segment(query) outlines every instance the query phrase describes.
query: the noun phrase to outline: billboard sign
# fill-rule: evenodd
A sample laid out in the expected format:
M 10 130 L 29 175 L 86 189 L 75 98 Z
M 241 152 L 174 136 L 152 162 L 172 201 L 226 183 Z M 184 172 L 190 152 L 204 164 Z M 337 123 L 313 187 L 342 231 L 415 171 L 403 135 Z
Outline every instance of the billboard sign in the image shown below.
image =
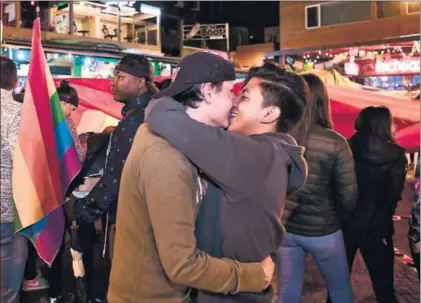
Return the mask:
M 223 40 L 228 39 L 228 33 L 229 29 L 228 22 L 224 24 L 200 24 L 192 25 L 183 25 L 183 41 L 192 40 Z

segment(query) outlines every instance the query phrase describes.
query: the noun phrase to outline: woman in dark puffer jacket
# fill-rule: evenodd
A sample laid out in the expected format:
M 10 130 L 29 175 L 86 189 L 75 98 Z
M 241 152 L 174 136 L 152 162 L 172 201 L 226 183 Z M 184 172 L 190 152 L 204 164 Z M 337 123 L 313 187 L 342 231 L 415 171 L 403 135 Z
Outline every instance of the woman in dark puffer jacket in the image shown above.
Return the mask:
M 300 301 L 302 289 L 306 254 L 311 254 L 320 268 L 325 280 L 333 302 L 352 303 L 353 298 L 343 238 L 342 230 L 348 223 L 356 204 L 357 190 L 353 159 L 351 151 L 345 138 L 332 130 L 332 126 L 329 101 L 326 89 L 323 83 L 316 75 L 308 74 L 303 76 L 310 88 L 311 96 L 307 110 L 302 122 L 292 135 L 297 139 L 299 145 L 306 146 L 305 158 L 308 164 L 308 177 L 304 186 L 296 193 L 288 197 L 286 203 L 282 219 L 285 225 L 287 232 L 285 239 L 279 251 L 280 259 L 280 291 L 278 303 L 295 303 Z
M 356 209 L 351 220 L 351 224 L 345 233 L 345 241 L 349 265 L 351 269 L 357 250 L 359 249 L 369 272 L 378 303 L 392 303 L 397 302 L 394 292 L 394 250 L 392 238 L 394 233 L 393 217 L 397 203 L 401 200 L 401 196 L 404 186 L 407 162 L 404 149 L 396 144 L 393 134 L 392 115 L 387 107 L 367 107 L 361 111 L 356 120 L 355 125 L 356 132 L 350 140 L 350 144 L 355 161 L 359 195 Z

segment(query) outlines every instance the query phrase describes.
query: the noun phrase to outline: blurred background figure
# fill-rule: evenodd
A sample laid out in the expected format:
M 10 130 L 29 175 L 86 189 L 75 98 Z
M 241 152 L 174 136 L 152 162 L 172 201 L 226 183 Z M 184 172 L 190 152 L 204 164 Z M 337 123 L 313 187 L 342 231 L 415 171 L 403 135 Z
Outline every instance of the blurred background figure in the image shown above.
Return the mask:
M 369 272 L 378 303 L 390 303 L 397 302 L 394 289 L 394 250 L 393 241 L 394 227 L 393 218 L 397 204 L 401 200 L 401 196 L 404 186 L 407 164 L 405 150 L 397 144 L 393 135 L 393 128 L 392 115 L 387 107 L 367 107 L 360 112 L 355 122 L 356 132 L 349 141 L 354 156 L 357 178 L 359 195 L 356 209 L 351 220 L 351 223 L 345 234 L 345 240 L 350 270 L 358 249 L 359 249 Z
M 306 147 L 306 151 L 304 156 L 308 164 L 308 175 L 305 185 L 295 193 L 288 196 L 282 218 L 287 232 L 285 239 L 279 251 L 280 261 L 280 294 L 279 303 L 296 303 L 300 302 L 302 291 L 306 257 L 307 253 L 312 255 L 322 273 L 333 302 L 344 303 L 353 303 L 353 298 L 342 230 L 347 227 L 356 204 L 357 190 L 354 163 L 351 151 L 345 138 L 332 130 L 332 121 L 328 95 L 325 87 L 320 78 L 312 74 L 307 74 L 303 76 L 309 86 L 311 95 L 309 99 L 306 112 L 300 124 L 292 133 L 296 140 L 298 145 Z

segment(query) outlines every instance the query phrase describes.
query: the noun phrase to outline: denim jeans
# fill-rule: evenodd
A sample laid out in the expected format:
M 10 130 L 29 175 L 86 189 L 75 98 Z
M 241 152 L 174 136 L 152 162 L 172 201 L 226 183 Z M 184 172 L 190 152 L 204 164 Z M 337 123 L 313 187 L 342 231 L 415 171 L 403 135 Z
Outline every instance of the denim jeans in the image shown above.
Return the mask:
M 18 301 L 18 297 L 23 279 L 26 260 L 27 260 L 28 249 L 27 244 L 27 240 L 24 236 L 15 234 L 14 231 L 14 223 L 0 223 L 0 236 L 1 272 L 0 303 L 14 303 Z
M 312 255 L 320 270 L 323 276 L 332 299 L 333 303 L 353 303 L 353 297 L 342 231 L 339 231 L 325 236 L 317 237 L 300 236 L 291 233 L 287 233 L 283 243 L 279 250 L 279 276 L 280 290 L 278 303 L 298 303 L 301 299 L 305 266 L 306 254 L 308 253 Z

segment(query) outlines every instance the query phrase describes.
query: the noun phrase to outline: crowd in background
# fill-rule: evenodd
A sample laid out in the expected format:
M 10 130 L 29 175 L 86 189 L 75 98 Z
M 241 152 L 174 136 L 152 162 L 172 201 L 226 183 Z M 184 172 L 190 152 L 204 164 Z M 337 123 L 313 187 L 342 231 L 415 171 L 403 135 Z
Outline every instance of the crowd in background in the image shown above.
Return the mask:
M 48 289 L 53 302 L 89 301 L 94 302 L 260 302 L 299 303 L 302 292 L 306 257 L 309 253 L 316 262 L 326 282 L 328 301 L 343 303 L 354 302 L 350 276 L 357 251 L 361 253 L 370 275 L 377 301 L 381 303 L 397 302 L 394 291 L 394 275 L 393 216 L 404 188 L 407 166 L 405 151 L 394 139 L 393 117 L 387 107 L 367 107 L 360 112 L 355 121 L 355 134 L 348 140 L 333 130 L 329 99 L 324 83 L 315 74 L 301 76 L 286 70 L 271 62 L 250 69 L 239 97 L 232 93 L 236 73 L 232 64 L 213 54 L 196 52 L 180 60 L 176 79 L 154 83 L 153 70 L 147 58 L 139 55 L 126 55 L 116 67 L 112 88 L 115 100 L 124 103 L 121 123 L 100 133 L 77 134 L 70 114 L 79 106 L 77 91 L 63 80 L 57 92 L 83 168 L 68 190 L 65 197 L 66 231 L 62 247 L 51 268 L 41 272 L 36 250 L 23 236 L 14 233 L 12 185 L 13 156 L 22 109 L 23 95 L 11 95 L 18 78 L 13 60 L 1 56 L 1 237 L 1 303 L 17 302 L 21 289 L 25 292 Z M 419 274 L 419 161 L 414 184 L 416 193 L 408 236 L 413 257 Z M 72 265 L 69 246 L 82 252 L 86 276 L 69 283 Z M 79 297 L 85 286 L 86 298 Z

